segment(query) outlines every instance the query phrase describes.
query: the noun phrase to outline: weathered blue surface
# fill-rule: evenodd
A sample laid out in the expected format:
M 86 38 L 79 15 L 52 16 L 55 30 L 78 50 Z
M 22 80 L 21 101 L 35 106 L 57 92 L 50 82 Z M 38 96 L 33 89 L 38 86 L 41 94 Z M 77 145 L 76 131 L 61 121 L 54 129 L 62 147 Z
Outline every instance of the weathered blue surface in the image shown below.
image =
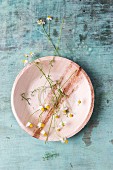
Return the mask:
M 79 170 L 113 170 L 113 1 L 111 0 L 31 0 L 33 1 L 25 0 L 0 0 L 0 170 L 47 170 L 72 170 L 70 169 Z M 31 52 L 29 51 L 37 52 L 40 56 L 53 55 L 53 50 L 48 43 L 45 37 L 39 32 L 36 23 L 38 17 L 46 17 L 47 15 L 51 15 L 55 17 L 61 18 L 65 17 L 65 21 L 61 43 L 61 52 L 62 56 L 69 58 L 75 61 L 84 68 L 91 78 L 95 91 L 95 107 L 93 115 L 87 126 L 78 134 L 70 139 L 68 145 L 64 145 L 60 143 L 49 143 L 46 145 L 42 142 L 31 137 L 22 130 L 19 127 L 12 113 L 10 103 L 10 95 L 13 82 L 16 76 L 23 67 L 21 62 L 23 54 Z M 60 21 L 53 23 L 53 32 L 54 40 L 57 41 L 57 32 L 59 29 Z

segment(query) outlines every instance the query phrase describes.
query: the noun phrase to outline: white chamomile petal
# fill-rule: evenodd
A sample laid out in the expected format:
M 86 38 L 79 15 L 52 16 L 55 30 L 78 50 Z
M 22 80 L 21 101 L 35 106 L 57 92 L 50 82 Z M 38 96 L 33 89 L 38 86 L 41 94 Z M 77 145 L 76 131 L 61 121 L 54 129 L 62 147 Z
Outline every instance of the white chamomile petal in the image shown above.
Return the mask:
M 46 104 L 44 105 L 47 110 L 49 110 L 50 109 L 50 105 L 48 104 Z
M 41 133 L 43 136 L 47 136 L 47 133 L 43 130 L 42 129 Z
M 33 126 L 34 125 L 30 122 L 27 122 L 26 127 L 28 127 L 32 128 Z
M 42 128 L 46 125 L 43 123 L 39 122 L 37 126 L 39 127 L 37 128 Z
M 29 127 L 31 123 L 29 122 L 27 122 L 26 127 Z
M 39 106 L 38 109 L 39 110 L 41 110 L 43 112 L 45 110 L 43 106 Z

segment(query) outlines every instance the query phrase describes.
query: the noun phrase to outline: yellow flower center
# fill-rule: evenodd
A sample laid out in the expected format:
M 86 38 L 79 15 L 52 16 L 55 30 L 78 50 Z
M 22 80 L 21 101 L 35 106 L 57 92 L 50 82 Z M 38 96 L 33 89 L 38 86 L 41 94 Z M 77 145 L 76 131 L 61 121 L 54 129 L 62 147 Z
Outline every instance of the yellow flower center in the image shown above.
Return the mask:
M 78 100 L 78 104 L 81 104 L 81 102 L 82 101 Z
M 66 138 L 65 143 L 66 144 L 68 144 L 68 140 Z
M 50 109 L 50 105 L 46 105 L 45 107 L 48 111 Z
M 33 126 L 33 124 L 30 124 L 29 127 L 32 128 Z
M 44 112 L 45 110 L 44 106 L 43 108 L 42 106 L 41 111 Z
M 60 116 L 59 115 L 55 115 L 55 118 L 59 118 Z
M 44 133 L 44 136 L 47 136 L 47 133 Z
M 71 113 L 70 112 L 69 117 L 73 117 L 73 114 Z
M 45 125 L 44 123 L 41 123 L 41 124 L 42 129 Z

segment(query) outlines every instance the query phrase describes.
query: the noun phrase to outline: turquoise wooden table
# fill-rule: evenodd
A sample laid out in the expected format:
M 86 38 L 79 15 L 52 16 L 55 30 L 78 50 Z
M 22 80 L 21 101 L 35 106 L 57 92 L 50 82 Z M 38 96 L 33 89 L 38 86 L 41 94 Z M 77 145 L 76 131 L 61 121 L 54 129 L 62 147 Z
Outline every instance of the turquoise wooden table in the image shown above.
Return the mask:
M 70 170 L 113 170 L 113 1 L 111 0 L 33 0 L 31 1 L 27 0 L 0 0 L 0 170 Z M 36 53 L 41 57 L 48 55 L 53 55 L 53 48 L 49 45 L 47 40 L 38 29 L 36 22 L 39 17 L 46 17 L 50 15 L 56 18 L 52 25 L 54 41 L 57 41 L 59 26 L 62 18 L 65 17 L 61 42 L 61 55 L 70 59 L 76 62 L 83 67 L 90 77 L 94 86 L 95 94 L 95 106 L 93 114 L 88 124 L 80 133 L 69 139 L 69 144 L 67 145 L 55 142 L 51 142 L 47 144 L 43 142 L 31 137 L 22 130 L 17 123 L 11 111 L 10 98 L 12 86 L 16 76 L 24 66 L 21 62 L 23 58 L 23 54 L 28 53 L 32 51 Z

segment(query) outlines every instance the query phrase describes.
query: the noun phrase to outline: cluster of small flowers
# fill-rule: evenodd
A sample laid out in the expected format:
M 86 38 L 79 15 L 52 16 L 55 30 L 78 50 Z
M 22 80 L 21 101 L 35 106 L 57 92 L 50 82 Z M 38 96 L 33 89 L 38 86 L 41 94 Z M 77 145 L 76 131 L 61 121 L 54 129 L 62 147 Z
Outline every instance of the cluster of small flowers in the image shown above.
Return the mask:
M 33 52 L 28 53 L 30 54 L 26 54 L 23 56 L 27 58 L 21 61 L 25 64 L 23 65 L 26 66 L 29 62 L 30 58 L 32 58 L 34 54 Z
M 46 111 L 50 109 L 50 105 L 48 104 L 43 105 L 45 106 L 41 105 L 37 108 L 43 112 Z
M 68 107 L 65 106 L 61 108 L 62 112 L 68 116 L 68 117 L 72 118 L 74 116 L 73 113 L 69 113 L 69 111 Z M 42 105 L 37 108 L 42 112 L 49 110 L 50 110 L 50 105 L 48 104 L 44 104 L 46 105 Z M 61 121 L 58 126 L 57 128 L 56 126 L 56 130 L 57 132 L 61 131 L 61 129 L 68 123 L 65 121 Z M 39 122 L 37 126 L 39 128 L 44 128 L 45 126 L 45 124 L 43 122 Z M 60 140 L 62 143 L 66 143 L 67 145 L 68 141 L 66 137 L 62 137 L 64 138 L 60 138 Z M 27 122 L 26 127 L 33 128 L 34 126 L 31 122 Z M 45 130 L 41 130 L 41 134 L 46 137 L 47 136 L 47 132 L 46 134 Z M 60 118 L 60 113 L 57 113 L 53 116 L 57 119 Z M 81 102 L 79 99 L 78 104 L 81 104 Z
M 50 105 L 49 104 L 45 104 L 43 107 L 42 105 L 38 107 L 38 111 L 39 110 L 42 112 L 46 111 L 50 109 Z M 39 128 L 44 128 L 45 124 L 43 122 L 39 122 L 37 126 Z M 35 125 L 30 122 L 27 122 L 26 127 L 33 128 L 34 126 Z M 47 133 L 43 130 L 42 129 L 41 133 L 43 136 L 47 136 Z
M 38 19 L 37 24 L 40 25 L 45 25 L 45 23 L 46 23 L 44 19 Z M 54 18 L 52 16 L 48 16 L 46 19 L 49 21 L 50 21 Z
M 61 108 L 61 110 L 66 116 L 67 114 L 67 117 L 71 118 L 75 115 L 72 113 L 70 113 L 68 107 L 65 106 Z M 66 121 L 61 121 L 56 129 L 57 132 L 58 130 L 58 132 L 66 125 Z M 56 119 L 57 117 L 57 119 L 60 118 L 60 114 L 58 113 L 54 115 Z

